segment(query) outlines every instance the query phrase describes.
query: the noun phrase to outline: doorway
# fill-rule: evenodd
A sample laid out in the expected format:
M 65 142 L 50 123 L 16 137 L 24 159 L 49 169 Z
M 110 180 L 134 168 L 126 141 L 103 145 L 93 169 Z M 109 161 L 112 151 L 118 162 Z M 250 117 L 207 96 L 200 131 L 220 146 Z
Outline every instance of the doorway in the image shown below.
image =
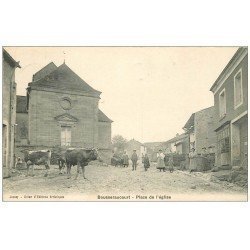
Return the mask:
M 61 126 L 61 146 L 70 146 L 71 144 L 71 127 L 69 126 Z
M 2 131 L 2 142 L 3 158 L 3 167 L 7 167 L 7 125 L 3 124 Z

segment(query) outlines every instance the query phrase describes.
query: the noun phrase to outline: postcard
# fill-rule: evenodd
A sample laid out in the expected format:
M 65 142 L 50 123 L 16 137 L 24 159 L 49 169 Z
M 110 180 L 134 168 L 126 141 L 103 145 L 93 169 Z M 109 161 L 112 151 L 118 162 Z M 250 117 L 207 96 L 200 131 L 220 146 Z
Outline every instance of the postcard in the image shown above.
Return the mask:
M 2 49 L 3 66 L 2 93 L 2 153 L 3 201 L 85 201 L 162 202 L 185 201 L 247 201 L 248 171 L 248 47 L 78 47 L 6 47 Z

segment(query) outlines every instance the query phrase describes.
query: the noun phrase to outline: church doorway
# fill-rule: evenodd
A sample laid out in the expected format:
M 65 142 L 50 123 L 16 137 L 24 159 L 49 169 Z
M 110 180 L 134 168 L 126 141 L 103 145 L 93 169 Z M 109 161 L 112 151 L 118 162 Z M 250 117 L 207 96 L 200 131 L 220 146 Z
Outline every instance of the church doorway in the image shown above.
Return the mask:
M 71 144 L 71 127 L 69 126 L 61 126 L 61 146 L 70 146 Z

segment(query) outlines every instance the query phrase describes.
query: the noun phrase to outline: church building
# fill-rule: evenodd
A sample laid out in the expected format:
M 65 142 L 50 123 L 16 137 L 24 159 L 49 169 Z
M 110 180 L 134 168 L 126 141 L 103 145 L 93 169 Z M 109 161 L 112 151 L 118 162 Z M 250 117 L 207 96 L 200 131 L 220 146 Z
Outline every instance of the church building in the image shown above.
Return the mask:
M 19 147 L 26 145 L 37 147 L 55 147 L 59 146 L 74 147 L 98 148 L 101 150 L 111 150 L 111 126 L 112 120 L 107 117 L 98 107 L 101 92 L 91 87 L 75 73 L 64 63 L 58 67 L 52 62 L 34 74 L 32 81 L 28 85 L 26 96 L 17 96 L 17 108 L 16 121 L 17 125 L 16 132 L 16 146 Z

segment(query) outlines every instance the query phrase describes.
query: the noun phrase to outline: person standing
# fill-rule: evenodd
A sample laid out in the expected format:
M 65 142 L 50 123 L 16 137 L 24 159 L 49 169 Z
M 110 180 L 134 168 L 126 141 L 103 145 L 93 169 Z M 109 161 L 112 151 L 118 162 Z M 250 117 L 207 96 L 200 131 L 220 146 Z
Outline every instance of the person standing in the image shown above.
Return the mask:
M 195 157 L 196 155 L 195 148 L 192 148 L 190 153 L 189 154 L 189 160 L 190 162 L 189 167 L 189 171 L 192 172 L 196 170 L 196 164 Z
M 181 161 L 180 166 L 180 170 L 185 171 L 183 170 L 188 170 L 189 168 L 189 154 L 184 154 L 184 159 L 185 160 Z
M 144 168 L 146 172 L 147 170 L 150 166 L 149 158 L 147 154 L 145 154 L 143 164 L 144 164 Z
M 174 169 L 174 166 L 173 155 L 170 155 L 168 163 L 170 173 L 173 173 Z
M 161 173 L 162 169 L 165 173 L 165 165 L 164 160 L 165 156 L 161 149 L 160 149 L 157 154 L 157 169 L 159 169 Z
M 136 153 L 136 150 L 133 150 L 133 153 L 131 157 L 132 163 L 132 171 L 136 170 L 137 165 L 138 157 Z
M 122 158 L 123 162 L 123 167 L 128 167 L 129 165 L 129 158 L 125 150 Z
M 142 165 L 144 162 L 144 157 L 145 157 L 143 153 L 142 154 Z

